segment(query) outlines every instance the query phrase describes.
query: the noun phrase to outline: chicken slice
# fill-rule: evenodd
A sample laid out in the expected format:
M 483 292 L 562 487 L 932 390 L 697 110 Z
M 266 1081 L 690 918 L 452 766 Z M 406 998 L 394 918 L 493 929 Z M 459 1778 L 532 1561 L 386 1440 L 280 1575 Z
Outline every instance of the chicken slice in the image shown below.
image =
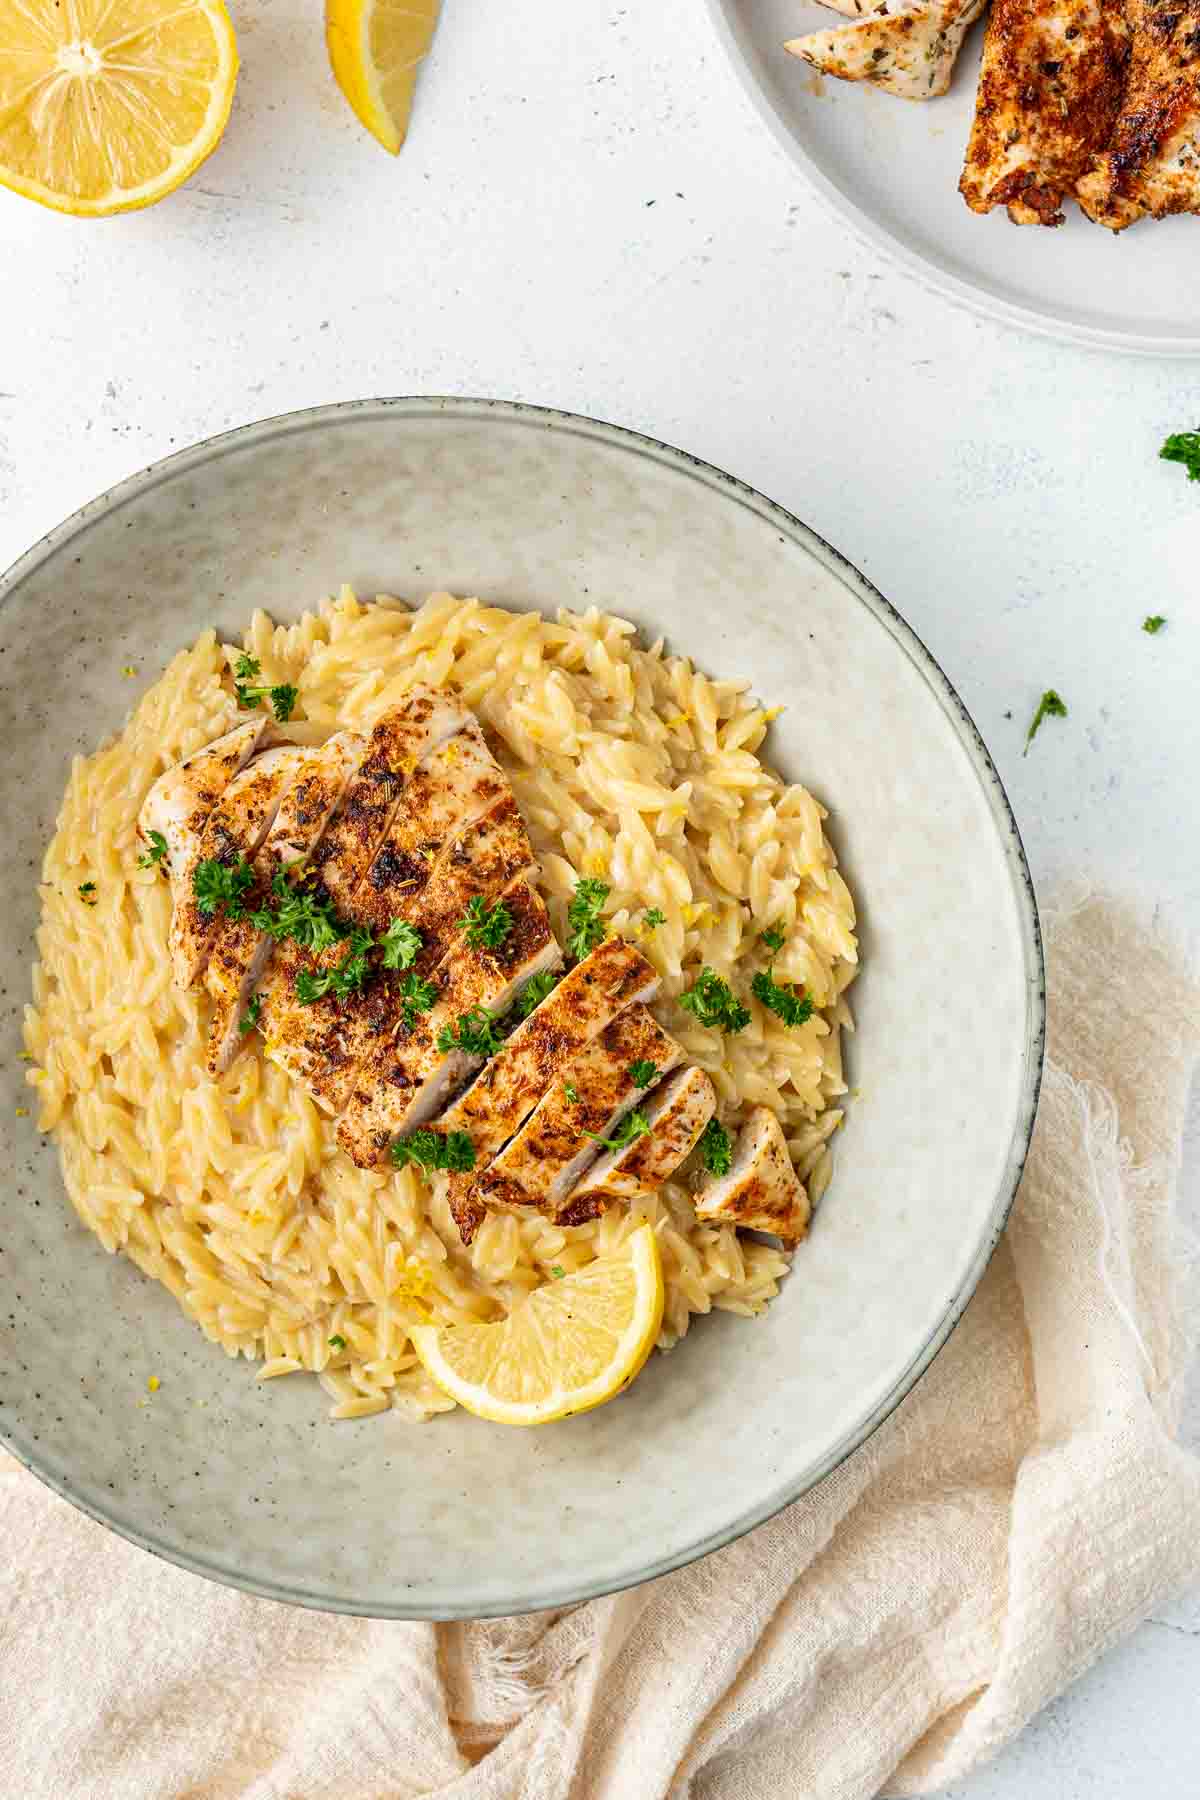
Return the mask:
M 410 845 L 420 844 L 422 854 L 411 863 L 400 861 L 398 819 L 387 835 L 397 854 L 372 888 L 380 856 L 349 902 L 349 917 L 381 934 L 395 917 L 421 928 L 426 943 L 413 973 L 427 978 L 444 959 L 454 927 L 472 892 L 490 898 L 535 865 L 527 834 L 498 765 L 486 768 L 469 731 L 457 758 L 450 766 L 466 770 L 466 786 L 449 774 L 427 783 L 418 769 L 409 785 L 413 804 L 401 803 Z M 337 966 L 348 952 L 342 943 L 316 956 L 291 943 L 277 947 L 264 999 L 263 1020 L 271 1056 L 295 1078 L 305 1082 L 323 1107 L 337 1114 L 349 1103 L 355 1070 L 391 1036 L 398 1022 L 398 982 L 381 980 L 380 957 L 372 957 L 372 979 L 364 992 L 341 999 L 331 993 L 306 1005 L 296 995 L 296 979 L 304 970 L 315 973 Z M 435 856 L 456 814 L 472 814 L 500 785 L 503 797 L 449 842 L 431 866 L 424 855 Z M 410 882 L 398 872 L 405 867 L 419 869 Z M 323 841 L 312 862 L 325 867 Z
M 423 1126 L 440 1111 L 446 1100 L 485 1059 L 456 1047 L 448 1053 L 437 1046 L 442 1030 L 454 1030 L 463 1016 L 480 1007 L 496 1018 L 505 1013 L 534 974 L 558 967 L 562 956 L 540 896 L 521 882 L 505 898 L 514 923 L 502 944 L 494 948 L 457 945 L 439 970 L 440 996 L 431 1011 L 416 1016 L 411 1027 L 401 1020 L 396 1032 L 377 1045 L 357 1071 L 349 1101 L 337 1128 L 338 1141 L 360 1167 L 370 1167 L 381 1158 L 395 1137 Z
M 862 10 L 862 16 L 850 25 L 814 32 L 785 43 L 785 49 L 827 74 L 846 81 L 866 81 L 908 100 L 923 101 L 945 93 L 967 30 L 983 10 L 987 0 L 920 0 L 892 8 L 885 2 Z
M 795 1173 L 779 1121 L 772 1109 L 760 1105 L 752 1108 L 735 1144 L 731 1168 L 725 1176 L 706 1178 L 698 1191 L 695 1202 L 696 1217 L 703 1222 L 731 1223 L 740 1228 L 758 1230 L 778 1236 L 786 1246 L 793 1247 L 806 1233 L 811 1211 L 806 1191 Z
M 276 816 L 254 860 L 256 883 L 252 904 L 256 907 L 268 903 L 276 874 L 304 858 L 316 846 L 366 747 L 363 737 L 349 732 L 335 734 L 323 746 L 304 754 L 294 779 L 283 793 Z M 236 922 L 223 921 L 205 970 L 205 985 L 212 1001 L 206 1061 L 209 1074 L 216 1079 L 230 1065 L 246 1035 L 240 1028 L 273 949 L 273 940 L 244 917 Z
M 1061 224 L 1063 197 L 1071 194 L 1096 151 L 1108 142 L 1121 100 L 1128 50 L 1128 30 L 1124 10 L 1109 0 L 993 0 L 984 46 L 974 121 L 959 186 L 966 204 L 978 214 L 1005 205 L 1014 224 Z
M 653 1191 L 663 1184 L 690 1154 L 716 1110 L 717 1094 L 708 1074 L 692 1064 L 675 1072 L 651 1091 L 641 1106 L 651 1130 L 623 1147 L 600 1156 L 573 1191 L 556 1219 L 560 1225 L 578 1225 L 598 1216 L 609 1202 Z
M 652 1000 L 661 982 L 656 970 L 634 946 L 616 936 L 607 939 L 565 975 L 560 983 L 511 1036 L 470 1087 L 448 1109 L 440 1122 L 446 1131 L 464 1131 L 471 1137 L 480 1170 L 501 1149 L 534 1109 L 555 1077 L 578 1051 L 601 1034 L 625 1008 Z M 448 1203 L 464 1243 L 470 1244 L 487 1209 L 471 1195 L 474 1175 L 451 1175 L 447 1189 Z
M 1131 61 L 1121 107 L 1107 145 L 1079 181 L 1075 190 L 1082 209 L 1095 221 L 1119 232 L 1141 217 L 1200 212 L 1200 0 L 1127 0 L 1126 13 L 1131 30 Z
M 400 806 L 409 779 L 426 756 L 443 742 L 470 727 L 470 715 L 456 699 L 419 684 L 409 691 L 402 703 L 383 712 L 372 730 L 364 760 L 349 783 L 340 810 L 321 841 L 314 863 L 324 890 L 339 912 L 349 918 L 352 895 L 365 875 Z
M 152 830 L 160 833 L 168 844 L 168 868 L 174 893 L 190 890 L 192 873 L 199 856 L 200 840 L 211 813 L 229 785 L 253 756 L 270 724 L 269 715 L 261 715 L 210 743 L 192 756 L 164 772 L 149 790 L 139 814 L 139 831 L 148 844 Z
M 638 1004 L 623 1011 L 607 1029 L 571 1059 L 542 1099 L 523 1128 L 476 1179 L 472 1192 L 484 1204 L 507 1209 L 537 1208 L 553 1217 L 601 1148 L 596 1140 L 608 1137 L 639 1101 L 641 1092 L 630 1075 L 631 1064 L 648 1059 L 665 1075 L 682 1061 L 683 1049 L 659 1026 L 647 1008 Z
M 507 780 L 488 748 L 478 724 L 472 718 L 466 727 L 431 752 L 411 775 L 400 806 L 365 876 L 348 902 L 348 917 L 380 932 L 397 916 L 407 916 L 414 899 L 430 879 L 436 858 L 449 838 L 463 831 L 510 794 Z
M 304 761 L 304 752 L 296 746 L 283 746 L 263 752 L 235 776 L 210 814 L 201 836 L 193 872 L 200 863 L 212 860 L 228 866 L 254 859 L 275 817 L 281 795 Z M 227 921 L 223 906 L 210 914 L 201 910 L 189 885 L 175 892 L 169 939 L 175 980 L 182 989 L 191 986 L 204 971 L 214 942 Z

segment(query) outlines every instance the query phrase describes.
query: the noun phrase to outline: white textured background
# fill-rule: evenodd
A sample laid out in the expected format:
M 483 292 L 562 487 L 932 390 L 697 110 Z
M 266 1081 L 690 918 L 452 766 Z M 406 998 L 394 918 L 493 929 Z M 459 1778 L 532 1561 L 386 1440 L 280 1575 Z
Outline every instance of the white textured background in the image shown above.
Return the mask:
M 1066 876 L 1149 896 L 1185 931 L 1200 924 L 1200 602 L 1200 486 L 1155 457 L 1165 432 L 1200 426 L 1200 364 L 1127 361 L 1026 338 L 956 310 L 887 268 L 822 211 L 751 110 L 697 0 L 656 0 L 653 6 L 449 0 L 407 148 L 394 164 L 360 132 L 328 77 L 315 0 L 232 0 L 245 66 L 225 143 L 182 192 L 152 212 L 94 224 L 64 220 L 0 193 L 0 568 L 83 500 L 171 449 L 253 418 L 328 400 L 380 394 L 463 393 L 526 399 L 598 415 L 664 437 L 739 475 L 798 513 L 875 579 L 940 659 L 980 726 L 1010 791 L 1043 898 Z M 957 1800 L 1195 1800 L 1200 1790 L 1200 1594 L 1165 1613 L 1042 1717 L 996 1764 L 953 1792 Z M 1053 684 L 1069 702 L 1069 720 L 1047 722 L 1027 759 L 1020 754 L 1025 726 L 1042 689 Z M 1200 1110 L 1184 1170 L 1193 1216 L 1200 1187 Z M 1158 639 L 1138 629 L 1148 611 L 1170 617 Z

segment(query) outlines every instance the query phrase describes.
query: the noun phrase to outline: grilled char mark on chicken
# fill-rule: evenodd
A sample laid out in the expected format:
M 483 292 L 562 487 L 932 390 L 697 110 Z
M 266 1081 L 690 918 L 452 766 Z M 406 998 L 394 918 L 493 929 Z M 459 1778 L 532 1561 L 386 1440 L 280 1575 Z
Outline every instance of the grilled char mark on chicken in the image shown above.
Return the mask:
M 1125 11 L 1108 0 L 993 0 L 985 38 L 974 121 L 959 186 L 966 204 L 978 214 L 1005 205 L 1013 223 L 1055 225 L 1063 222 L 1062 201 L 1074 193 L 1077 181 L 1109 138 L 1120 106 L 1129 49 L 1129 32 Z
M 1091 219 L 1118 232 L 1141 217 L 1200 212 L 1200 0 L 1127 0 L 1125 12 L 1131 33 L 1130 67 L 1121 107 L 1109 139 L 1075 189 L 1080 204 Z
M 650 1130 L 619 1149 L 601 1155 L 571 1192 L 555 1221 L 562 1226 L 580 1225 L 600 1215 L 608 1203 L 651 1192 L 665 1183 L 692 1151 L 716 1110 L 717 1098 L 713 1083 L 705 1072 L 694 1065 L 684 1066 L 652 1089 L 641 1104 Z
M 630 1073 L 631 1066 L 644 1059 L 665 1075 L 683 1059 L 682 1049 L 656 1022 L 646 1007 L 637 1004 L 620 1013 L 611 1026 L 577 1053 L 545 1094 L 526 1124 L 476 1179 L 472 1192 L 484 1204 L 510 1210 L 537 1209 L 554 1217 L 587 1166 L 594 1161 L 603 1146 L 596 1141 L 610 1136 L 642 1095 Z
M 839 4 L 836 9 L 857 17 L 851 25 L 811 33 L 785 43 L 785 49 L 839 80 L 869 82 L 907 100 L 923 101 L 945 93 L 967 30 L 983 10 L 986 0 L 911 0 L 911 4 L 854 7 Z
M 725 1176 L 708 1178 L 702 1183 L 694 1202 L 698 1220 L 730 1224 L 743 1229 L 755 1229 L 778 1236 L 787 1247 L 794 1247 L 806 1233 L 811 1211 L 807 1194 L 794 1169 L 778 1118 L 767 1106 L 753 1106 L 735 1144 L 731 1168 Z
M 199 853 L 192 870 L 211 860 L 230 867 L 254 858 L 273 821 L 282 792 L 302 761 L 303 753 L 293 746 L 266 750 L 235 776 L 210 814 L 200 838 Z M 226 922 L 223 906 L 211 913 L 203 911 L 191 889 L 182 889 L 175 894 L 169 937 L 175 980 L 182 989 L 191 986 L 203 974 L 212 948 Z
M 168 846 L 167 862 L 173 893 L 190 891 L 192 874 L 200 855 L 201 839 L 210 815 L 232 781 L 244 769 L 270 727 L 269 717 L 264 714 L 219 738 L 159 777 L 147 794 L 139 815 L 139 832 L 148 844 L 152 831 L 160 832 Z
M 294 780 L 284 791 L 274 821 L 253 861 L 256 887 L 247 902 L 247 912 L 272 903 L 274 877 L 303 859 L 315 847 L 365 749 L 365 740 L 355 733 L 338 733 L 317 750 L 304 753 Z M 229 1067 L 246 1035 L 240 1028 L 273 949 L 273 940 L 246 917 L 236 921 L 221 920 L 204 977 L 212 1003 L 206 1061 L 209 1074 L 215 1079 Z
M 449 1107 L 440 1124 L 447 1131 L 464 1131 L 471 1137 L 479 1169 L 496 1154 L 521 1126 L 574 1055 L 604 1031 L 628 1007 L 651 1000 L 661 984 L 656 970 L 635 947 L 618 937 L 608 938 L 573 968 L 509 1038 L 465 1093 Z M 475 1177 L 471 1174 L 452 1174 L 447 1183 L 447 1201 L 464 1243 L 469 1245 L 487 1213 L 484 1206 L 472 1193 Z
M 460 1021 L 478 1009 L 500 1019 L 535 973 L 558 967 L 562 956 L 541 898 L 522 881 L 504 897 L 513 923 L 502 943 L 494 947 L 456 944 L 434 978 L 441 992 L 434 1007 L 407 1024 L 402 1016 L 394 1031 L 377 1043 L 360 1067 L 338 1128 L 338 1141 L 360 1167 L 370 1167 L 382 1157 L 396 1136 L 418 1129 L 437 1114 L 450 1096 L 485 1059 L 482 1055 L 460 1047 L 444 1050 L 438 1047 L 442 1031 L 456 1032 Z
M 403 702 L 382 713 L 370 734 L 365 758 L 349 783 L 340 810 L 323 838 L 315 863 L 324 890 L 342 916 L 351 917 L 352 897 L 392 824 L 411 776 L 425 757 L 471 724 L 470 716 L 455 699 L 421 685 L 412 688 Z

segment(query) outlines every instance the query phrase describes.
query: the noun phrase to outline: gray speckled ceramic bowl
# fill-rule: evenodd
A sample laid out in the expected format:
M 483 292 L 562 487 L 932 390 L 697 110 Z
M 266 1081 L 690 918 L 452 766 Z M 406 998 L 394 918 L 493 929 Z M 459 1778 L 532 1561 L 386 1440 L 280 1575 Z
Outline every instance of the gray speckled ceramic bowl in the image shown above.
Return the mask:
M 35 547 L 0 583 L 5 852 L 1 889 L 11 951 L 5 973 L 0 1427 L 5 1442 L 54 1489 L 137 1543 L 215 1579 L 314 1607 L 397 1617 L 481 1616 L 551 1606 L 645 1580 L 728 1542 L 804 1492 L 868 1435 L 926 1367 L 960 1316 L 1003 1226 L 1026 1151 L 1040 1074 L 1043 1010 L 1037 915 L 1016 828 L 985 749 L 944 676 L 884 599 L 802 524 L 733 480 L 673 450 L 604 425 L 528 408 L 457 400 L 408 400 L 333 407 L 255 425 L 177 455 L 94 502 Z M 253 1368 L 210 1347 L 166 1293 L 83 1231 L 66 1201 L 54 1153 L 15 1112 L 24 1097 L 16 1051 L 37 910 L 35 879 L 73 752 L 91 749 L 119 725 L 132 698 L 122 664 L 154 671 L 209 623 L 233 634 L 257 605 L 287 620 L 341 581 L 416 596 L 437 585 L 532 609 L 599 602 L 719 671 L 747 674 L 768 701 L 788 705 L 773 731 L 773 760 L 820 795 L 861 912 L 865 973 L 855 991 L 854 1077 L 863 1090 L 839 1139 L 835 1181 L 779 1299 L 758 1322 L 713 1314 L 611 1406 L 536 1432 L 504 1431 L 457 1413 L 416 1429 L 389 1417 L 331 1426 L 316 1382 L 255 1383 Z M 150 1372 L 162 1382 L 152 1406 L 138 1407 Z

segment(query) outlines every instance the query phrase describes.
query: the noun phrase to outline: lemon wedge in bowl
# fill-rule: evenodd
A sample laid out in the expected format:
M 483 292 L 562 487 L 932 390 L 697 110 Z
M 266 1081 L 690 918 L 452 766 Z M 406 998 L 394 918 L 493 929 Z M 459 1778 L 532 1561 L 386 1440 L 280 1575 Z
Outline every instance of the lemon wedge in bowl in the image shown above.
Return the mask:
M 658 1243 L 649 1224 L 637 1227 L 615 1252 L 535 1290 L 501 1323 L 412 1327 L 411 1336 L 420 1359 L 435 1383 L 468 1411 L 494 1422 L 516 1425 L 542 1424 L 598 1406 L 631 1381 L 645 1363 L 661 1328 L 664 1294 Z
M 326 36 L 329 58 L 336 80 L 360 122 L 392 154 L 398 153 L 406 137 L 419 64 L 430 48 L 437 22 L 441 0 L 326 0 Z
M 235 36 L 223 0 L 24 0 L 0 6 L 0 184 L 54 209 L 79 216 L 102 216 L 148 206 L 178 187 L 219 143 L 231 108 L 238 66 Z

